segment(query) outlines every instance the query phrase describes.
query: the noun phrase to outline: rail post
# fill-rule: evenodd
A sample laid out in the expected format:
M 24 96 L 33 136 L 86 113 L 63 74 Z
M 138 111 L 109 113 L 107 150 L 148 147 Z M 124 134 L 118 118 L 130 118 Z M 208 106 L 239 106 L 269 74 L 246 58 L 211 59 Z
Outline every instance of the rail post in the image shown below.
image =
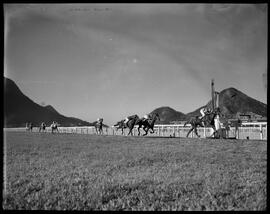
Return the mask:
M 260 124 L 260 139 L 263 140 L 263 133 L 262 124 Z

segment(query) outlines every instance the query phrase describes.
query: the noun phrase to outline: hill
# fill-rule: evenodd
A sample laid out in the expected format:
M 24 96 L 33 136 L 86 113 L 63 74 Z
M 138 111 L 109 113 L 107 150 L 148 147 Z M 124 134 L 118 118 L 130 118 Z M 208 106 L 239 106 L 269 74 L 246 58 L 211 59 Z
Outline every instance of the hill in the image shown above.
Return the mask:
M 236 89 L 231 87 L 221 91 L 219 97 L 219 106 L 221 109 L 222 113 L 226 115 L 226 118 L 236 118 L 238 114 L 246 114 L 251 112 L 264 117 L 267 117 L 267 105 L 248 96 L 240 91 Z M 200 109 L 206 106 L 211 106 L 211 99 L 206 104 L 189 113 L 185 114 L 177 111 L 169 107 L 160 107 L 152 111 L 151 113 L 157 112 L 160 116 L 161 120 L 156 123 L 165 124 L 173 123 L 176 121 L 184 121 L 188 119 L 197 115 L 201 115 L 200 113 Z
M 186 115 L 184 113 L 180 112 L 177 111 L 169 107 L 161 107 L 152 111 L 151 114 L 156 113 L 158 113 L 160 117 L 160 121 L 157 121 L 157 124 L 164 124 L 173 123 L 173 121 L 181 121 L 186 119 Z
M 244 114 L 251 112 L 260 115 L 264 117 L 267 117 L 267 105 L 248 96 L 240 91 L 236 89 L 231 87 L 232 88 L 228 88 L 221 91 L 219 97 L 219 106 L 223 114 L 225 114 L 227 118 L 235 118 L 239 113 Z M 185 115 L 189 118 L 196 115 L 200 115 L 200 109 L 205 106 L 211 106 L 211 99 L 206 105 L 202 106 L 194 111 L 187 114 Z
M 67 117 L 58 113 L 53 107 L 49 105 L 44 107 L 34 102 L 29 98 L 23 94 L 14 81 L 4 77 L 4 127 L 24 127 L 27 122 L 32 122 L 34 126 L 39 126 L 42 121 L 44 121 L 48 125 L 52 123 L 52 121 L 56 121 L 62 125 L 60 126 L 89 126 L 91 123 L 72 117 Z
M 59 114 L 51 105 L 48 105 L 43 108 L 45 108 L 52 112 Z

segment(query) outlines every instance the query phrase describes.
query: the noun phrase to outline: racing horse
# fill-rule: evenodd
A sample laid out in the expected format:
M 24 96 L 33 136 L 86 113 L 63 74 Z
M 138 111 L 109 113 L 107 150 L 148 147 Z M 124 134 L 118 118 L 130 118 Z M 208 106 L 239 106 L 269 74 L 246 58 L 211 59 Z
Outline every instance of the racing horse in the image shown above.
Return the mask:
M 98 135 L 103 135 L 103 122 L 101 121 L 96 121 L 91 124 L 95 127 L 96 133 Z
M 137 121 L 136 125 L 138 125 L 138 135 L 140 135 L 140 129 L 143 125 L 143 130 L 146 132 L 142 135 L 144 136 L 148 134 L 149 129 L 151 129 L 150 133 L 153 134 L 154 132 L 154 125 L 157 120 L 160 120 L 159 114 L 158 113 L 154 113 L 151 117 L 152 118 L 146 119 L 142 118 Z
M 128 117 L 129 119 L 127 123 L 123 122 L 126 120 L 122 120 L 120 121 L 115 125 L 119 124 L 118 125 L 120 124 L 121 125 L 117 127 L 120 127 L 117 129 L 121 128 L 122 130 L 122 135 L 123 133 L 123 129 L 128 128 L 129 128 L 129 131 L 127 135 L 129 135 L 133 136 L 133 135 L 132 131 L 134 127 L 139 119 L 139 116 L 135 114 L 136 115 L 133 115 Z
M 198 116 L 190 118 L 186 123 L 185 121 L 184 128 L 187 124 L 191 124 L 191 127 L 186 136 L 188 139 L 188 137 L 192 130 L 194 130 L 195 134 L 200 138 L 200 136 L 197 131 L 197 128 L 198 126 L 203 127 L 209 127 L 213 128 L 214 132 L 213 133 L 210 137 L 215 136 L 215 135 L 217 131 L 215 125 L 214 120 L 218 114 L 219 116 L 220 114 L 220 110 L 218 107 L 211 112 L 207 114 L 202 118 L 199 118 Z
M 53 122 L 50 127 L 51 127 L 51 133 L 55 133 L 54 132 L 55 129 L 59 134 L 58 126 L 60 125 L 57 123 Z
M 114 125 L 111 127 L 115 127 L 116 129 L 117 132 L 120 128 L 121 130 L 121 134 L 124 135 L 124 129 L 128 127 L 127 126 L 124 122 L 126 120 L 122 120 L 118 122 Z
M 42 132 L 40 131 L 45 132 L 46 132 L 46 124 L 43 122 L 42 122 L 39 128 L 39 132 Z
M 34 125 L 30 122 L 31 123 L 26 123 L 26 131 L 28 131 L 32 132 L 33 126 Z

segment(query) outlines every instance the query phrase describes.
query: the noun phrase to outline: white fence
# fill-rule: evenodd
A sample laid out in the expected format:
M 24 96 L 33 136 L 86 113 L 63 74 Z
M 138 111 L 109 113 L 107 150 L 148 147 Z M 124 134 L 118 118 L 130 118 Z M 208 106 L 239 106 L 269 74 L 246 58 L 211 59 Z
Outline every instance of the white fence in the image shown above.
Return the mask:
M 229 131 L 227 137 L 231 138 L 244 139 L 254 139 L 267 140 L 267 122 L 263 122 L 259 123 L 254 122 L 252 123 L 242 123 L 242 125 L 237 133 L 235 133 L 235 128 L 231 127 Z M 190 128 L 190 124 L 185 127 L 181 124 L 169 124 L 165 125 L 154 125 L 154 133 L 150 135 L 150 130 L 147 136 L 174 137 L 186 137 L 187 134 Z M 90 134 L 96 134 L 95 127 L 59 127 L 59 132 L 62 133 Z M 213 128 L 198 128 L 198 134 L 202 137 L 210 137 L 213 132 Z M 103 129 L 104 135 L 121 135 L 121 130 L 116 131 L 115 128 L 110 127 Z M 27 130 L 24 128 L 4 128 L 5 131 L 21 131 L 25 132 Z M 133 131 L 133 135 L 138 135 L 138 131 L 136 125 Z M 193 130 L 188 137 L 197 138 Z M 37 132 L 39 131 L 39 127 L 34 127 L 32 131 Z M 127 135 L 129 131 L 128 129 L 124 129 L 124 135 Z M 51 132 L 51 128 L 47 127 L 45 132 Z M 143 129 L 139 131 L 143 134 L 145 133 Z

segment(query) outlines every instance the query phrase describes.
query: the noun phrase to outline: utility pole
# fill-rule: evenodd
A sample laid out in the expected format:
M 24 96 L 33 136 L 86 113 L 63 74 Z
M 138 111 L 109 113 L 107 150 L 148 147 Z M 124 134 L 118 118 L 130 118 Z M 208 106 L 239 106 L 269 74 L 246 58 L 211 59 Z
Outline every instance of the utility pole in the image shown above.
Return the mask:
M 211 82 L 211 89 L 212 103 L 212 110 L 214 110 L 216 106 L 215 105 L 215 96 L 214 83 L 214 79 L 212 79 Z

